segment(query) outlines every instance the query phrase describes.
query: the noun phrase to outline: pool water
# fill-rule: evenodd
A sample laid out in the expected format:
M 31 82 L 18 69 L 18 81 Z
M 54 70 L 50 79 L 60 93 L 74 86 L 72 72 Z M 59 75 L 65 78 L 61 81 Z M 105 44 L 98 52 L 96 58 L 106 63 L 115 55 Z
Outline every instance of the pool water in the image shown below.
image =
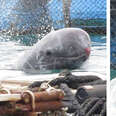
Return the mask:
M 111 47 L 110 52 L 110 56 L 111 62 L 110 60 L 111 68 L 110 72 L 111 74 L 111 79 L 115 78 L 116 76 L 116 38 L 112 36 L 116 36 L 114 35 L 112 35 L 111 40 L 110 44 L 111 42 L 110 46 L 111 44 L 110 49 Z M 112 31 L 113 31 L 113 30 L 112 29 Z
M 28 39 L 29 38 L 26 34 L 25 37 L 25 39 L 21 39 L 17 37 L 15 37 L 15 39 L 11 37 L 3 35 L 0 35 L 0 77 L 1 81 L 3 79 L 13 78 L 12 77 L 20 79 L 22 78 L 22 79 L 26 77 L 33 78 L 38 76 L 42 74 L 31 75 L 33 74 L 27 74 L 21 71 L 17 70 L 16 69 L 17 60 L 18 60 L 20 56 L 24 53 L 24 51 L 31 49 L 31 46 L 27 46 L 29 45 L 26 43 L 30 43 L 32 41 L 32 43 L 35 42 L 34 37 L 30 39 Z M 106 73 L 106 37 L 105 35 L 101 35 L 97 34 L 97 35 L 92 34 L 90 35 L 91 39 L 91 54 L 88 60 L 84 63 L 83 64 L 79 69 L 71 70 L 74 72 L 84 72 L 82 71 L 91 72 L 95 72 L 100 73 L 105 75 Z M 55 71 L 48 72 L 46 71 L 44 75 L 51 75 L 60 71 L 57 70 Z M 27 40 L 27 41 L 24 40 L 27 38 Z M 36 37 L 38 36 L 36 35 L 35 35 Z M 40 81 L 42 79 L 41 77 Z M 28 42 L 29 40 L 30 42 Z

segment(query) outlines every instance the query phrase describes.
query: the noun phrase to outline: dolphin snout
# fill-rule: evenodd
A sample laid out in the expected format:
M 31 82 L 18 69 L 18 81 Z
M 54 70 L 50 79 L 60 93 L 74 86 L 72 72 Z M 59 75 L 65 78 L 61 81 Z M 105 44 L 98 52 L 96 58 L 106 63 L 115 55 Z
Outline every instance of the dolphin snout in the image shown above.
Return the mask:
M 91 51 L 90 48 L 90 47 L 86 48 L 85 47 L 85 52 L 87 55 L 88 56 L 89 56 Z

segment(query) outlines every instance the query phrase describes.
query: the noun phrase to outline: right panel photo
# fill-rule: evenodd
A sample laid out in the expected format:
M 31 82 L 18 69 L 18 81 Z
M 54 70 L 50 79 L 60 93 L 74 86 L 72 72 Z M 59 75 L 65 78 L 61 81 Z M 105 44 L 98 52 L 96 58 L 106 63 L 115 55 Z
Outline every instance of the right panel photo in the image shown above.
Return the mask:
M 116 108 L 115 110 L 116 106 L 116 0 L 111 0 L 110 11 L 110 31 L 111 29 L 110 36 L 110 77 L 111 81 L 110 88 L 110 109 L 111 107 L 110 111 L 110 115 L 112 116 L 116 116 Z

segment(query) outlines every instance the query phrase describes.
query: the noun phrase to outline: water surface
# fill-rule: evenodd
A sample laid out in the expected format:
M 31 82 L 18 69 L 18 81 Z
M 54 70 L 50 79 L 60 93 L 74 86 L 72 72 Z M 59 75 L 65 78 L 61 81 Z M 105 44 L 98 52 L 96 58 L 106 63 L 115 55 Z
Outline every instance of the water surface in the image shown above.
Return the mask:
M 16 71 L 16 67 L 17 61 L 22 54 L 27 50 L 31 49 L 31 46 L 27 46 L 28 40 L 31 41 L 28 38 L 29 37 L 25 35 L 25 39 L 27 38 L 27 41 L 24 41 L 24 39 L 18 39 L 20 38 L 15 39 L 4 35 L 0 35 L 0 79 L 16 78 L 17 79 L 32 78 L 40 76 L 41 74 L 34 75 L 24 73 L 24 72 L 17 70 Z M 83 71 L 90 72 L 96 72 L 102 74 L 106 74 L 106 39 L 105 35 L 96 35 L 92 34 L 91 37 L 91 54 L 88 60 L 78 69 L 73 70 L 73 72 L 82 72 L 83 74 Z M 45 76 L 44 77 L 48 79 L 48 75 L 54 74 L 53 73 L 59 72 L 57 69 L 56 71 L 52 71 L 48 72 L 46 70 L 45 74 L 42 75 L 40 79 L 39 77 L 40 80 L 43 79 L 43 78 L 43 75 L 45 75 L 47 75 L 47 77 Z M 32 42 L 36 42 L 33 40 L 35 38 L 32 38 Z M 17 40 L 19 41 L 16 41 Z

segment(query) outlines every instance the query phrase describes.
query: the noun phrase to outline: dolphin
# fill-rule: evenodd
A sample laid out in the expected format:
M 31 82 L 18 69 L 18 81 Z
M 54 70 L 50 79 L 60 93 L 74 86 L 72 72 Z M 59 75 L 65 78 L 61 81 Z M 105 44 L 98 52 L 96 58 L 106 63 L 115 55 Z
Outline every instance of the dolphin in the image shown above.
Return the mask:
M 27 51 L 23 56 L 19 62 L 18 68 L 24 71 L 24 72 L 28 72 L 32 73 L 41 71 L 57 69 L 74 69 L 80 66 L 83 62 L 87 60 L 90 54 L 90 38 L 87 32 L 79 28 L 63 28 L 49 33 L 42 39 L 33 46 L 31 50 Z

